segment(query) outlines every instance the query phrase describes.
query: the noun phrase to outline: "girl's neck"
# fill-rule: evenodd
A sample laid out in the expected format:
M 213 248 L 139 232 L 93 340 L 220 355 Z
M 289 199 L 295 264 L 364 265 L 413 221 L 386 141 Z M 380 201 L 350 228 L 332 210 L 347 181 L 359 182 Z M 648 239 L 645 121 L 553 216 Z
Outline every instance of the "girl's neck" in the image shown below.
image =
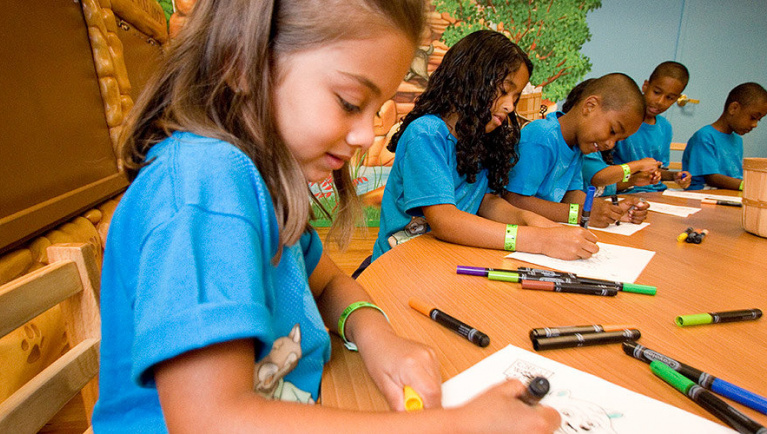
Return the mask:
M 458 118 L 458 114 L 456 113 L 452 113 L 450 114 L 442 117 L 442 119 L 446 124 L 451 134 L 452 134 L 457 137 L 456 135 L 455 128 Z
M 563 138 L 566 144 L 571 147 L 577 143 L 577 118 L 572 110 L 558 118 Z

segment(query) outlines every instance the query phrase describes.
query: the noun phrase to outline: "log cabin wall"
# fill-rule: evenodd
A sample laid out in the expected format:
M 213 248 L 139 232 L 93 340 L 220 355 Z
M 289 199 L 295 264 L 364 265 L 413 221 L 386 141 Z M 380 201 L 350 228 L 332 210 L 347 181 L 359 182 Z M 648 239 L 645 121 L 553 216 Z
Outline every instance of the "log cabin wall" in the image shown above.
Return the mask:
M 79 0 L 90 46 L 88 57 L 92 57 L 102 103 L 94 105 L 92 110 L 98 111 L 95 117 L 104 117 L 108 131 L 104 136 L 105 144 L 115 150 L 123 121 L 139 91 L 151 73 L 151 68 L 161 54 L 162 44 L 168 41 L 167 25 L 161 8 L 155 0 Z M 46 367 L 69 347 L 59 308 L 52 308 L 0 340 L 0 358 L 3 368 L 0 372 L 0 400 L 5 399 L 33 376 Z M 57 243 L 87 242 L 94 245 L 98 253 L 102 254 L 111 217 L 120 197 L 103 198 L 100 203 L 0 256 L 0 285 L 48 264 L 45 247 Z M 56 141 L 51 139 L 49 145 L 55 153 Z M 61 56 L 69 61 L 68 53 L 62 52 Z M 91 107 L 87 103 L 79 106 Z M 51 3 L 50 8 L 58 7 Z M 45 71 L 53 74 L 57 71 Z

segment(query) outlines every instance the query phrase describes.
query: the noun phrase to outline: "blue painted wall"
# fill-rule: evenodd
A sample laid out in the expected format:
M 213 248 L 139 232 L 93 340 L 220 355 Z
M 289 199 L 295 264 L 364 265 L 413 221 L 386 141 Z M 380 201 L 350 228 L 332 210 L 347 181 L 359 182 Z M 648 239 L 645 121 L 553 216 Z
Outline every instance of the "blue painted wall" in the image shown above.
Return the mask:
M 692 77 L 685 91 L 690 98 L 700 99 L 700 104 L 681 107 L 674 105 L 664 114 L 674 127 L 673 142 L 686 142 L 697 129 L 715 121 L 721 113 L 728 92 L 738 84 L 752 80 L 767 88 L 767 0 L 738 0 L 727 2 L 716 0 L 602 0 L 602 7 L 590 13 L 587 19 L 593 38 L 581 49 L 591 60 L 593 67 L 588 77 L 596 77 L 614 71 L 627 73 L 641 85 L 658 63 L 667 60 L 675 60 L 687 65 Z M 744 137 L 744 157 L 767 157 L 767 116 L 755 130 Z M 672 160 L 680 160 L 682 155 L 672 152 Z

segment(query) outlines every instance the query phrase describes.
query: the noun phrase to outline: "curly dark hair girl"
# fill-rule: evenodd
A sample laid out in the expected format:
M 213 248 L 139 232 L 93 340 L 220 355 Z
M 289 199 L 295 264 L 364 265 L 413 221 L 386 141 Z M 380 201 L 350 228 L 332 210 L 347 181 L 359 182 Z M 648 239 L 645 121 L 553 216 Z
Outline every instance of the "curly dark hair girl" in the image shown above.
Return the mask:
M 517 147 L 520 135 L 520 127 L 515 113 L 511 113 L 504 123 L 490 133 L 485 133 L 485 126 L 491 119 L 491 109 L 496 98 L 504 91 L 503 82 L 508 75 L 517 71 L 524 64 L 532 75 L 533 66 L 526 53 L 504 35 L 495 31 L 483 30 L 469 34 L 448 50 L 440 65 L 431 76 L 424 92 L 416 101 L 413 110 L 409 112 L 387 147 L 390 151 L 395 152 L 399 138 L 411 122 L 426 114 L 436 114 L 444 119 L 456 113 L 457 121 L 455 126 L 457 165 L 457 171 L 471 183 L 476 182 L 476 175 L 485 167 L 488 171 L 489 188 L 496 194 L 501 194 L 507 184 L 509 171 L 518 160 Z

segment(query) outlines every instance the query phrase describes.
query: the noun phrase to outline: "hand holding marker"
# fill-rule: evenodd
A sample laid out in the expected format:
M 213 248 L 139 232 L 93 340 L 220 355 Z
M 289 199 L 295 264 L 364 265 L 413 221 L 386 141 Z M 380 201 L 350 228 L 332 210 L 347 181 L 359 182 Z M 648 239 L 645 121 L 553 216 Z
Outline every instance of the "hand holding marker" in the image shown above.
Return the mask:
M 580 224 L 583 228 L 587 229 L 589 224 L 590 214 L 592 208 L 594 197 L 597 188 L 593 186 L 589 186 L 587 190 L 586 197 L 583 208 Z

